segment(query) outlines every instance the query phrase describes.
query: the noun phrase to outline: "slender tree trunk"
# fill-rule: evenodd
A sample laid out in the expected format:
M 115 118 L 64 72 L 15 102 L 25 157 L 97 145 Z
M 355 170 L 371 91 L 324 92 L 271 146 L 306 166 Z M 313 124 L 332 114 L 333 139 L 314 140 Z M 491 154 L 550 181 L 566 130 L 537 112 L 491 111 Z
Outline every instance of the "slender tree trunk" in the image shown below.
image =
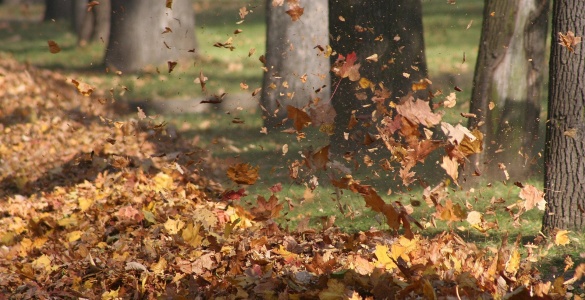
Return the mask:
M 581 231 L 585 228 L 585 49 L 582 43 L 573 46 L 574 52 L 559 44 L 559 33 L 567 34 L 570 30 L 578 37 L 585 37 L 585 11 L 582 0 L 555 0 L 553 6 L 553 24 L 550 62 L 547 129 L 546 135 L 545 162 L 545 189 L 547 204 L 543 220 L 543 230 L 549 231 L 555 228 L 570 229 Z
M 361 77 L 366 78 L 377 86 L 381 84 L 392 93 L 390 99 L 397 99 L 410 93 L 412 84 L 427 77 L 427 67 L 425 58 L 422 19 L 422 6 L 420 0 L 403 0 L 391 1 L 381 0 L 369 1 L 347 0 L 330 0 L 330 21 L 331 45 L 336 52 L 345 56 L 353 52 L 357 54 Z M 335 131 L 331 139 L 331 152 L 338 154 L 342 154 L 360 149 L 368 131 L 374 132 L 375 128 L 372 124 L 372 112 L 376 106 L 372 100 L 373 93 L 370 88 L 358 89 L 358 82 L 352 82 L 347 79 L 334 78 L 332 83 L 333 103 L 337 113 L 335 121 Z M 377 62 L 366 58 L 377 54 Z M 350 120 L 357 120 L 358 124 L 350 125 Z M 336 60 L 338 56 L 332 56 L 332 62 Z
M 73 18 L 73 0 L 45 0 L 45 12 L 43 20 L 45 21 L 58 20 L 66 20 L 71 21 Z
M 266 110 L 264 114 L 265 125 L 272 128 L 287 116 L 286 105 L 291 105 L 299 108 L 305 106 L 312 100 L 319 97 L 321 101 L 328 102 L 330 95 L 330 61 L 318 47 L 325 48 L 329 44 L 328 17 L 328 0 L 314 0 L 300 2 L 304 7 L 304 13 L 299 20 L 293 21 L 286 13 L 287 5 L 277 6 L 272 6 L 272 0 L 267 0 L 266 7 L 267 34 L 266 55 L 266 65 L 267 71 L 264 75 L 261 103 Z
M 508 173 L 516 180 L 525 180 L 530 173 L 530 163 L 536 154 L 534 146 L 538 136 L 540 107 L 546 40 L 547 23 L 549 0 L 521 0 L 517 1 L 497 0 L 485 0 L 484 18 L 477 62 L 475 71 L 470 112 L 478 116 L 470 120 L 470 127 L 474 128 L 485 123 L 481 128 L 484 133 L 484 151 L 471 159 L 472 163 L 467 174 L 477 171 L 490 179 L 505 179 L 500 163 L 504 165 Z
M 169 61 L 177 61 L 184 58 L 192 57 L 193 53 L 188 52 L 196 48 L 195 31 L 195 16 L 191 0 L 176 0 L 172 2 L 172 9 L 166 8 L 165 1 L 155 0 L 112 0 L 111 29 L 108 47 L 106 51 L 105 60 L 107 66 L 124 72 L 134 72 L 139 71 L 148 66 L 158 66 Z
M 111 0 L 103 0 L 99 1 L 99 5 L 94 6 L 88 11 L 87 4 L 90 2 L 87 0 L 75 0 L 75 8 L 76 16 L 74 24 L 78 38 L 78 44 L 82 46 L 86 45 L 88 43 L 96 41 L 102 41 L 103 43 L 107 43 L 109 39 L 110 28 L 111 4 Z

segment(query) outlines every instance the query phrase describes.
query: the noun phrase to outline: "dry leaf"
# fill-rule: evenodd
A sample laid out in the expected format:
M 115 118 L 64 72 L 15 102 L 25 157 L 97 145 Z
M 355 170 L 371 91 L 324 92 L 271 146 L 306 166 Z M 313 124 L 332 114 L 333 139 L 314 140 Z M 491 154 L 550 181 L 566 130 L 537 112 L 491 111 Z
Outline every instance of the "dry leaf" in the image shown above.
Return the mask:
M 569 244 L 570 241 L 568 235 L 569 231 L 567 230 L 559 230 L 556 234 L 554 243 L 558 246 L 563 246 Z
M 299 1 L 300 0 L 287 0 L 288 6 L 289 9 L 286 12 L 291 18 L 292 21 L 296 21 L 300 19 L 304 12 L 304 8 L 300 6 Z
M 52 54 L 60 53 L 61 49 L 58 44 L 54 41 L 53 40 L 49 40 L 48 43 L 49 49 Z
M 582 38 L 580 37 L 576 37 L 574 33 L 574 32 L 570 31 L 567 31 L 566 35 L 560 32 L 559 31 L 558 36 L 559 44 L 567 48 L 571 53 L 574 52 L 574 46 L 579 45 L 577 44 L 581 43 Z
M 521 190 L 518 196 L 525 201 L 524 205 L 526 210 L 530 210 L 535 207 L 542 211 L 545 209 L 546 202 L 544 196 L 544 192 L 540 191 L 535 187 L 527 183 Z
M 293 125 L 295 129 L 295 130 L 300 131 L 305 127 L 306 127 L 311 123 L 311 119 L 307 113 L 293 106 L 288 105 L 287 108 L 288 115 L 288 119 L 294 120 L 293 121 Z
M 456 158 L 449 158 L 448 156 L 444 156 L 443 159 L 443 163 L 442 161 L 441 167 L 446 170 L 447 174 L 456 182 L 457 182 L 458 176 L 458 169 L 459 165 Z
M 259 166 L 253 167 L 249 164 L 245 163 L 241 163 L 230 166 L 226 172 L 228 177 L 233 181 L 238 184 L 245 184 L 250 185 L 254 184 L 257 180 L 259 176 L 258 174 Z

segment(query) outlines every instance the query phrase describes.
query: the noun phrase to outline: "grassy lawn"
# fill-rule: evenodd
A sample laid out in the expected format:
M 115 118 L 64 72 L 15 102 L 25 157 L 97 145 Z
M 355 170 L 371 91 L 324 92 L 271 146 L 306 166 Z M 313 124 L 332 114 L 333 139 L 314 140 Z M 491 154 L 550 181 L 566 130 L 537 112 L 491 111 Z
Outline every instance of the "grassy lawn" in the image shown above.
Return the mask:
M 117 76 L 106 73 L 102 64 L 104 45 L 99 43 L 83 48 L 77 47 L 75 37 L 66 24 L 57 22 L 36 23 L 43 9 L 38 6 L 31 6 L 25 11 L 21 8 L 0 6 L 0 41 L 0 52 L 7 52 L 20 61 L 55 70 L 94 85 L 106 91 L 112 88 L 120 92 L 124 86 L 129 90 L 116 98 L 123 100 L 148 99 L 192 99 L 202 96 L 200 86 L 192 81 L 203 71 L 209 79 L 207 86 L 211 93 L 242 93 L 240 82 L 246 82 L 250 87 L 246 94 L 261 86 L 262 72 L 258 58 L 265 50 L 264 0 L 247 1 L 250 13 L 242 24 L 235 24 L 239 21 L 238 10 L 243 4 L 224 1 L 199 1 L 195 6 L 197 13 L 197 36 L 200 48 L 199 58 L 179 66 L 172 74 L 149 73 Z M 279 195 L 281 200 L 287 199 L 292 205 L 280 220 L 283 225 L 295 226 L 302 219 L 310 216 L 311 224 L 318 228 L 323 219 L 333 215 L 338 219 L 335 224 L 348 231 L 364 230 L 373 226 L 383 229 L 387 228 L 383 218 L 365 207 L 362 196 L 346 191 L 336 198 L 336 190 L 327 184 L 327 174 L 316 173 L 321 186 L 312 193 L 305 185 L 292 182 L 289 178 L 288 167 L 293 160 L 301 159 L 299 152 L 327 144 L 326 136 L 310 130 L 306 139 L 299 142 L 294 135 L 273 132 L 266 135 L 261 133 L 262 122 L 257 112 L 243 110 L 228 113 L 221 111 L 192 115 L 166 115 L 165 119 L 181 130 L 184 138 L 195 139 L 216 158 L 228 163 L 238 161 L 259 165 L 261 178 L 258 184 L 249 187 L 247 201 L 252 202 L 255 194 L 269 195 L 268 187 L 281 182 L 284 189 Z M 425 0 L 423 4 L 426 51 L 430 76 L 436 87 L 448 91 L 456 85 L 464 90 L 458 95 L 459 105 L 444 116 L 449 123 L 466 122 L 458 113 L 467 110 L 471 91 L 471 83 L 478 47 L 483 0 L 458 1 L 454 6 L 443 1 Z M 434 210 L 428 207 L 422 199 L 422 188 L 407 189 L 398 187 L 394 175 L 372 168 L 362 167 L 355 170 L 353 176 L 375 187 L 386 201 L 400 201 L 405 205 L 423 203 L 414 209 L 414 217 L 430 227 L 420 233 L 428 235 L 451 229 L 472 241 L 485 246 L 499 245 L 502 232 L 507 232 L 512 242 L 521 233 L 524 243 L 532 241 L 539 233 L 542 213 L 531 212 L 523 216 L 520 227 L 515 227 L 505 207 L 518 201 L 519 188 L 510 183 L 483 183 L 472 189 L 460 190 L 451 185 L 447 190 L 454 202 L 464 206 L 468 204 L 478 211 L 495 210 L 495 214 L 485 216 L 486 220 L 498 223 L 500 229 L 483 233 L 470 228 L 466 222 L 447 224 L 437 221 L 437 228 L 432 227 L 430 215 Z M 574 242 L 570 246 L 553 248 L 545 263 L 561 263 L 565 254 L 579 257 L 585 248 Z M 426 168 L 415 170 L 431 183 L 440 182 L 443 172 L 433 158 L 429 158 Z M 226 41 L 238 27 L 244 32 L 234 37 L 235 51 L 213 47 L 213 43 Z M 63 50 L 57 55 L 51 54 L 47 47 L 47 40 L 57 41 Z M 238 189 L 226 178 L 222 183 L 227 188 Z M 535 178 L 533 184 L 542 190 L 542 178 Z M 237 117 L 245 122 L 239 125 L 231 121 Z M 248 58 L 249 51 L 256 48 L 255 54 Z M 288 145 L 288 152 L 283 154 L 283 145 Z M 500 199 L 497 204 L 490 204 L 491 199 Z M 582 239 L 582 235 L 574 234 L 570 237 Z

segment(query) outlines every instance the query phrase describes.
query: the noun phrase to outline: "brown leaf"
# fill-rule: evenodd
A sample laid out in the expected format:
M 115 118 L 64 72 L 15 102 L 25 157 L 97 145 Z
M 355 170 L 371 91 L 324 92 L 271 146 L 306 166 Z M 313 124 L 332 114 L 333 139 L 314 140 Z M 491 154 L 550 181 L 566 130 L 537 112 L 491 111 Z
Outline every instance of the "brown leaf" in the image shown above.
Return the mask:
M 83 82 L 78 81 L 73 79 L 71 79 L 71 81 L 76 87 L 80 93 L 84 96 L 89 97 L 93 92 L 95 88 L 90 85 Z
M 580 37 L 576 37 L 574 33 L 574 32 L 570 31 L 567 31 L 566 35 L 560 32 L 559 31 L 558 36 L 559 44 L 567 48 L 571 53 L 574 52 L 574 46 L 579 45 L 577 44 L 581 43 L 582 38 Z
M 451 158 L 448 156 L 444 156 L 443 158 L 443 162 L 441 165 L 442 168 L 446 170 L 447 174 L 456 182 L 457 182 L 458 176 L 458 170 L 459 164 L 458 164 L 456 159 L 455 158 Z
M 169 61 L 167 62 L 168 66 L 168 73 L 171 73 L 174 69 L 176 67 L 177 63 L 176 61 Z
M 527 184 L 520 190 L 519 197 L 525 201 L 524 205 L 526 210 L 530 210 L 535 207 L 538 207 L 539 210 L 544 210 L 546 203 L 544 197 L 544 193 L 532 185 Z
M 48 43 L 49 49 L 52 54 L 60 53 L 61 49 L 58 44 L 54 41 L 53 40 L 49 40 Z
M 291 18 L 292 21 L 296 21 L 300 19 L 304 12 L 304 8 L 300 6 L 299 1 L 300 0 L 287 0 L 289 9 L 286 12 Z
M 170 9 L 172 9 L 173 0 L 166 0 L 166 7 Z
M 278 199 L 275 195 L 271 195 L 269 199 L 267 200 L 262 196 L 259 195 L 257 198 L 257 206 L 252 208 L 250 211 L 254 216 L 254 220 L 259 221 L 265 221 L 277 217 L 282 209 L 283 205 L 278 203 Z
M 477 129 L 475 129 L 470 133 L 476 138 L 473 140 L 466 136 L 465 136 L 461 142 L 459 148 L 460 152 L 464 154 L 466 156 L 473 154 L 481 153 L 483 149 L 483 134 Z
M 306 127 L 311 123 L 311 119 L 307 113 L 302 110 L 290 105 L 287 105 L 288 118 L 292 120 L 293 120 L 294 125 L 293 123 L 294 128 L 298 131 L 300 131 L 305 127 Z
M 428 127 L 431 127 L 440 123 L 442 116 L 441 114 L 437 114 L 432 112 L 428 102 L 423 100 L 418 99 L 414 100 L 414 98 L 411 94 L 402 98 L 400 102 L 401 103 L 396 106 L 397 112 L 415 124 L 421 124 Z
M 259 166 L 253 167 L 247 163 L 238 163 L 240 164 L 233 165 L 229 167 L 226 173 L 228 177 L 233 181 L 238 184 L 245 184 L 250 185 L 254 184 L 257 180 L 259 176 L 258 174 Z
M 246 15 L 250 14 L 249 13 L 249 12 L 245 6 L 239 9 L 239 15 L 241 19 L 244 19 Z
M 95 6 L 100 4 L 100 2 L 96 1 L 90 1 L 87 5 L 87 12 L 90 12 L 93 8 Z

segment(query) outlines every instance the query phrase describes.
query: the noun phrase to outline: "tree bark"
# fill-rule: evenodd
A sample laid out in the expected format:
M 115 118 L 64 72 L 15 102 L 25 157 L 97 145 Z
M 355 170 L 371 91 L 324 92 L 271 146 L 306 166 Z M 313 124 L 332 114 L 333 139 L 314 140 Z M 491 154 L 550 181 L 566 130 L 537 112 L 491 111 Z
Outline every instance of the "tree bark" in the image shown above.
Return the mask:
M 105 57 L 106 65 L 111 68 L 125 72 L 134 72 L 139 71 L 148 66 L 158 66 L 169 61 L 175 61 L 194 56 L 188 51 L 196 49 L 195 28 L 195 16 L 191 1 L 187 0 L 174 0 L 171 9 L 165 7 L 165 1 L 155 0 L 112 0 L 111 29 L 109 41 Z M 166 30 L 167 26 L 171 31 Z
M 585 230 L 585 76 L 585 50 L 582 43 L 573 46 L 574 52 L 559 44 L 559 33 L 567 34 L 570 30 L 578 37 L 585 37 L 585 11 L 581 0 L 553 0 L 552 36 L 549 78 L 548 111 L 545 156 L 545 191 L 547 204 L 543 220 L 543 231 L 549 231 L 555 228 L 568 229 L 579 231 Z
M 483 123 L 484 143 L 483 152 L 471 158 L 472 163 L 466 174 L 476 172 L 483 174 L 482 178 L 495 179 L 507 179 L 500 167 L 505 166 L 509 175 L 519 181 L 525 180 L 530 174 L 530 165 L 536 153 L 534 146 L 538 137 L 540 106 L 544 64 L 549 0 L 521 0 L 517 1 L 495 0 L 485 1 L 482 31 L 478 56 L 475 71 L 470 110 L 478 118 L 471 118 L 469 124 L 470 128 L 476 128 Z M 490 106 L 492 101 L 496 108 Z
M 422 20 L 422 6 L 420 0 L 405 0 L 391 1 L 381 0 L 369 1 L 347 0 L 330 0 L 330 21 L 331 45 L 336 52 L 345 56 L 353 52 L 357 54 L 361 77 L 366 78 L 376 85 L 383 84 L 392 94 L 391 99 L 397 99 L 410 93 L 412 84 L 427 77 L 427 68 L 425 56 Z M 342 154 L 360 149 L 368 131 L 375 131 L 371 116 L 376 104 L 369 100 L 373 97 L 371 89 L 362 89 L 358 91 L 358 83 L 346 79 L 334 78 L 332 85 L 332 101 L 337 113 L 334 133 L 331 139 L 331 151 L 336 154 Z M 367 61 L 366 58 L 374 54 L 378 55 L 378 62 Z M 358 121 L 357 125 L 348 127 L 349 121 L 354 119 Z M 360 100 L 356 97 L 357 91 L 361 93 Z M 332 56 L 333 63 L 339 56 Z
M 266 127 L 274 127 L 287 116 L 286 105 L 291 105 L 299 108 L 305 106 L 312 100 L 319 98 L 324 103 L 329 101 L 330 93 L 330 61 L 316 46 L 325 47 L 329 44 L 328 17 L 328 0 L 319 0 L 303 1 L 304 13 L 299 20 L 293 21 L 286 13 L 287 5 L 273 6 L 271 0 L 267 0 L 266 7 L 267 36 L 266 49 L 266 65 L 267 71 L 264 75 L 261 103 L 266 110 L 264 114 L 264 122 Z
M 71 21 L 73 18 L 73 0 L 45 0 L 45 11 L 43 21 L 59 20 L 64 20 Z

